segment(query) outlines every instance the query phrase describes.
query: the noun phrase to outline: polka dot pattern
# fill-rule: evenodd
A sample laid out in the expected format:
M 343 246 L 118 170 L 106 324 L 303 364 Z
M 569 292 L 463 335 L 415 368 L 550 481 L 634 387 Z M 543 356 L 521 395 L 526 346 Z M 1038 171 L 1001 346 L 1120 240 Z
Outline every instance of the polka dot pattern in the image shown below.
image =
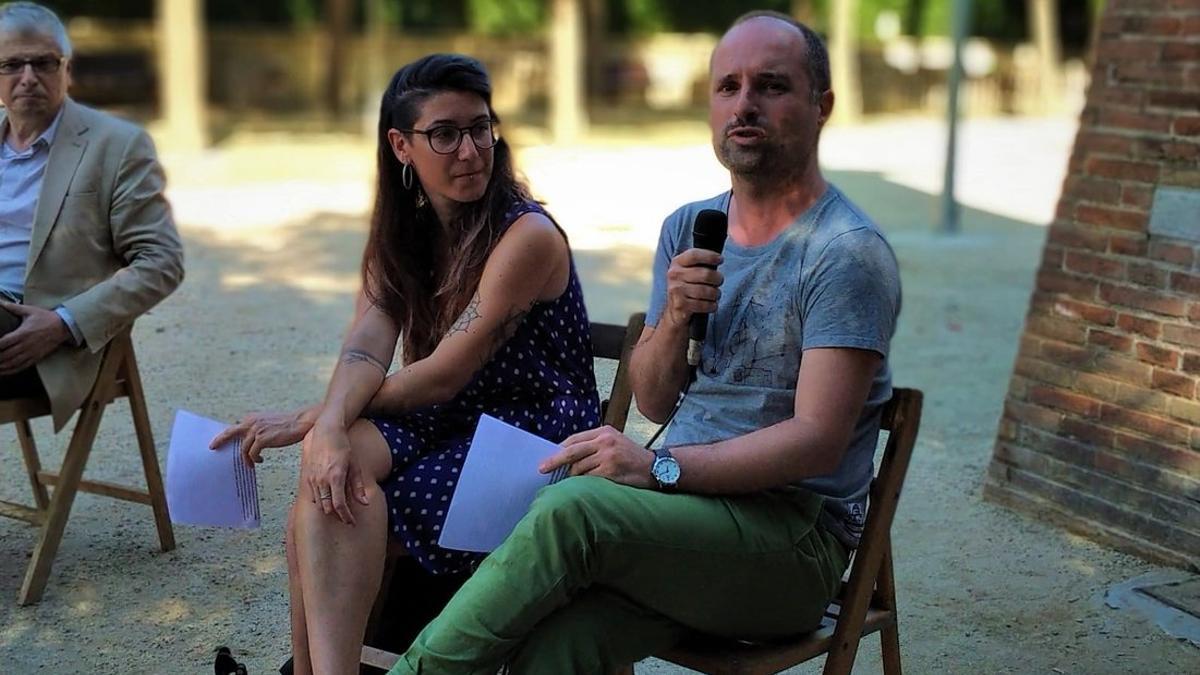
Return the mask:
M 436 545 L 479 416 L 484 413 L 558 443 L 573 433 L 599 426 L 599 401 L 593 371 L 590 329 L 578 276 L 572 261 L 567 289 L 557 300 L 535 304 L 517 331 L 454 400 L 393 418 L 373 418 L 392 453 L 392 473 L 380 484 L 388 503 L 389 530 L 421 565 L 435 575 L 465 571 L 483 558 L 481 554 L 443 549 Z M 517 202 L 505 217 L 505 229 L 526 212 L 545 213 L 537 203 Z

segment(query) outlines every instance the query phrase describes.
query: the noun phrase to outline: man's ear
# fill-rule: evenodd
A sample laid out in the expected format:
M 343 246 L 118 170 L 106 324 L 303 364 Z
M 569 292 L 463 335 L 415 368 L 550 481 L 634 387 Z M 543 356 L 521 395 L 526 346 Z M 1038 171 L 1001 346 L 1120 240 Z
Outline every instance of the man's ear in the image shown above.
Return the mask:
M 388 141 L 393 153 L 397 160 L 404 164 L 410 163 L 408 148 L 408 143 L 403 133 L 396 129 L 392 128 L 387 131 Z
M 835 98 L 832 89 L 824 91 L 820 96 L 818 103 L 820 110 L 820 114 L 818 120 L 819 127 L 823 127 L 826 122 L 830 119 L 834 106 Z

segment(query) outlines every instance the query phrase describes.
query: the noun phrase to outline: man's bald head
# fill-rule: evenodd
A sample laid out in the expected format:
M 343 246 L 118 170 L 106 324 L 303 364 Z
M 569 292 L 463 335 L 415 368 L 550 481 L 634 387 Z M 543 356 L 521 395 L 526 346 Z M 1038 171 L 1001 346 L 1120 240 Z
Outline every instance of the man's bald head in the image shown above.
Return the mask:
M 809 77 L 811 101 L 816 102 L 824 92 L 831 89 L 831 80 L 828 51 L 824 42 L 818 34 L 806 25 L 783 13 L 770 10 L 754 10 L 739 16 L 722 36 L 722 40 L 741 25 L 753 21 L 772 21 L 782 23 L 798 32 L 805 45 L 805 68 Z

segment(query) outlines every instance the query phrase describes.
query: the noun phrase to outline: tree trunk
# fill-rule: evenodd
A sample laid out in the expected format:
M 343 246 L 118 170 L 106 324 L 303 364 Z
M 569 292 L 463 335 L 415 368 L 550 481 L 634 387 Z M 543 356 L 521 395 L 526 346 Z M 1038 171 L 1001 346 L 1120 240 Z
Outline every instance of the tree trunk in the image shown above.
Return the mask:
M 857 0 L 832 0 L 830 23 L 830 41 L 829 45 L 833 91 L 835 95 L 834 120 L 839 123 L 856 123 L 861 117 L 862 111 L 860 74 L 858 60 L 858 36 L 857 25 L 859 4 Z
M 161 112 L 166 124 L 165 145 L 175 149 L 193 150 L 203 148 L 207 143 L 206 104 L 205 85 L 207 78 L 204 43 L 203 0 L 157 0 L 156 15 L 159 94 Z
M 585 131 L 587 123 L 583 92 L 583 23 L 582 0 L 553 0 L 553 11 L 551 39 L 551 63 L 550 122 L 552 134 L 556 142 L 567 143 L 574 141 Z
M 346 53 L 351 5 L 349 0 L 325 0 L 325 24 L 329 47 L 326 77 L 325 100 L 328 110 L 334 119 L 340 119 L 344 111 Z

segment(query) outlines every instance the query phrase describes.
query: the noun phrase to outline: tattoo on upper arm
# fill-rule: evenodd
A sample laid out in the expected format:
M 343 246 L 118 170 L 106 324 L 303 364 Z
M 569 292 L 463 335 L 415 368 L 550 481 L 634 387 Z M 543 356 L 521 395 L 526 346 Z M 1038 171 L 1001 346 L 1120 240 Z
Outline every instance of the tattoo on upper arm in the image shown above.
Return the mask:
M 522 322 L 532 309 L 536 301 L 531 301 L 528 306 L 513 306 L 504 320 L 492 332 L 490 348 L 481 361 L 481 367 L 487 363 L 491 357 L 508 339 L 514 335 Z
M 386 375 L 387 367 L 380 359 L 361 349 L 350 348 L 343 352 L 342 359 L 342 363 L 346 364 L 350 364 L 358 362 L 364 362 L 375 366 Z
M 481 301 L 479 293 L 476 292 L 461 315 L 452 325 L 447 332 L 445 337 L 449 337 L 458 333 L 466 332 L 474 321 L 480 318 L 479 308 Z

